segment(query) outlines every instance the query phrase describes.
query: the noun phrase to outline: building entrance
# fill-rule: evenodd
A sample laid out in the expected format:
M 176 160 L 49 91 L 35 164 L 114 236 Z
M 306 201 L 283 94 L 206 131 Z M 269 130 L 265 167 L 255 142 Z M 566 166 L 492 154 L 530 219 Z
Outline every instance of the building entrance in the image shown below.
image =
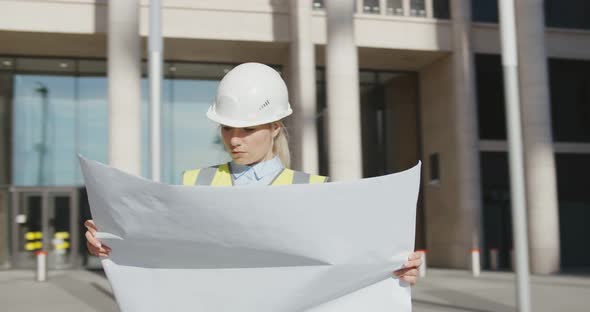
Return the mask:
M 79 241 L 78 188 L 46 187 L 14 187 L 10 189 L 11 197 L 11 205 L 10 222 L 12 242 L 11 247 L 12 267 L 26 269 L 35 267 L 35 251 L 46 251 L 48 255 L 48 269 L 65 269 L 79 266 Z

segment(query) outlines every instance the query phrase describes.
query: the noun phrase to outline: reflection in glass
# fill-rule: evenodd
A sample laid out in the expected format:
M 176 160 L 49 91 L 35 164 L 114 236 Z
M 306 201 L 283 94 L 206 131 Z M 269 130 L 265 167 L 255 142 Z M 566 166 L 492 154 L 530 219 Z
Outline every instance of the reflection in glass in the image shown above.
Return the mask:
M 77 101 L 78 105 L 77 112 L 77 136 L 78 152 L 85 157 L 105 163 L 108 163 L 108 97 L 107 78 L 99 76 L 77 77 L 77 90 L 78 97 Z M 83 181 L 80 170 L 77 170 L 75 184 L 83 184 Z
M 225 151 L 220 139 L 218 125 L 206 118 L 206 111 L 215 97 L 218 80 L 173 79 L 170 92 L 170 99 L 167 103 L 167 119 L 164 123 L 164 131 L 166 139 L 163 143 L 164 151 L 168 154 L 163 158 L 168 159 L 168 166 L 164 166 L 163 177 L 167 177 L 167 183 L 180 183 L 182 172 L 186 170 L 205 167 L 229 161 L 229 156 Z
M 380 13 L 379 0 L 363 0 L 363 13 L 370 14 L 378 14 Z
M 13 141 L 13 184 L 18 185 L 65 185 L 70 184 L 74 181 L 76 168 L 75 163 L 76 140 L 75 135 L 75 119 L 74 78 L 66 76 L 34 75 L 16 75 L 14 83 L 14 102 L 13 120 L 14 124 Z
M 78 152 L 86 157 L 108 163 L 108 82 L 105 76 L 106 68 L 104 60 L 50 60 L 18 58 L 15 63 L 22 69 L 26 68 L 27 72 L 6 73 L 15 84 L 11 89 L 13 96 L 13 118 L 12 180 L 14 185 L 33 186 L 79 185 L 83 183 L 76 156 Z M 182 171 L 221 163 L 230 160 L 220 140 L 217 125 L 207 119 L 205 114 L 208 107 L 214 99 L 218 82 L 225 73 L 231 69 L 233 65 L 185 63 L 166 63 L 168 78 L 162 82 L 162 182 L 179 184 Z M 141 146 L 142 152 L 142 175 L 149 177 L 149 120 L 147 79 L 142 80 L 142 109 L 141 114 L 142 128 Z M 47 74 L 34 73 L 35 68 Z M 76 72 L 69 72 L 73 67 Z M 64 66 L 59 64 L 73 64 Z
M 410 16 L 426 17 L 426 13 L 425 0 L 411 0 L 410 3 Z
M 404 15 L 403 2 L 403 0 L 387 0 L 387 6 L 386 11 L 387 15 L 397 15 L 401 16 Z
M 324 9 L 324 0 L 313 0 L 313 9 L 316 10 L 320 10 Z
M 206 111 L 215 97 L 217 87 L 219 80 L 194 79 L 181 79 L 171 78 L 163 80 L 162 87 L 162 127 L 161 142 L 162 152 L 161 175 L 163 183 L 180 184 L 182 172 L 186 170 L 210 166 L 229 161 L 229 157 L 225 151 L 219 137 L 218 126 L 206 117 Z M 142 79 L 142 175 L 150 177 L 149 121 L 148 79 Z M 174 64 L 178 71 L 189 77 L 190 68 L 197 64 Z M 193 75 L 201 75 L 204 71 L 195 71 Z M 224 74 L 220 71 L 219 79 Z

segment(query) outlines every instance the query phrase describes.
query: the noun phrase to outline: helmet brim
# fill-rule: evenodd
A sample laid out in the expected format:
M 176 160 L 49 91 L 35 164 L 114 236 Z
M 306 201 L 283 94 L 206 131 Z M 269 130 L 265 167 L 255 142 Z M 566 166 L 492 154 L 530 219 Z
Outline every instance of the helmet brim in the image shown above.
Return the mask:
M 292 114 L 293 110 L 289 107 L 287 111 L 282 114 L 274 116 L 270 118 L 260 120 L 252 121 L 236 120 L 222 117 L 217 114 L 211 106 L 205 115 L 211 120 L 222 125 L 238 128 L 251 127 L 270 123 L 278 121 Z

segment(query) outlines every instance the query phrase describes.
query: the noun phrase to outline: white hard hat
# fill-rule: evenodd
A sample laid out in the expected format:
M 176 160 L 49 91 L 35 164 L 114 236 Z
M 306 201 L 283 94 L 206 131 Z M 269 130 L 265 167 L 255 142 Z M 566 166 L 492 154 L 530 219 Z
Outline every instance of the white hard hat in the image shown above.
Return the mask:
M 288 100 L 288 93 L 286 85 L 278 72 L 269 66 L 258 63 L 245 63 L 237 66 L 225 75 L 219 84 L 215 101 L 210 107 L 207 113 L 208 118 L 220 124 L 238 128 L 259 125 L 277 121 L 291 114 L 292 110 Z

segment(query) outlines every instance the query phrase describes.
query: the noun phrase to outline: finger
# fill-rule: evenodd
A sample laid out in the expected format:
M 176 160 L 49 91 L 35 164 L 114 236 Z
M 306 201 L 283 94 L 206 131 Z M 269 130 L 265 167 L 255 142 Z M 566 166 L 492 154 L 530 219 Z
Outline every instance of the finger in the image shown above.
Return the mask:
M 412 270 L 408 270 L 403 276 L 418 276 L 418 270 L 416 269 L 410 269 Z
M 111 249 L 108 247 L 104 245 L 103 246 L 102 248 L 98 248 L 88 242 L 87 243 L 87 247 L 89 251 L 89 253 L 95 256 L 103 257 L 107 257 L 110 255 Z
M 404 265 L 405 268 L 408 268 L 419 267 L 422 263 L 421 259 L 414 259 L 416 260 L 411 260 L 407 261 Z
M 409 283 L 413 286 L 416 283 L 417 279 L 415 276 L 405 276 L 401 278 L 403 280 Z
M 85 236 L 88 242 L 97 248 L 101 248 L 102 246 L 101 242 L 97 239 L 95 238 L 94 234 L 89 231 L 88 230 L 85 234 Z
M 87 248 L 89 253 L 95 256 L 98 256 L 99 252 L 99 248 L 98 248 L 87 241 L 86 244 Z
M 84 223 L 85 226 L 88 230 L 89 231 L 93 233 L 93 234 L 97 232 L 97 230 L 96 226 L 93 221 L 94 220 L 86 220 Z
M 416 251 L 418 252 L 414 252 L 409 255 L 408 260 L 412 260 L 419 259 L 422 257 L 422 252 Z
M 402 268 L 400 269 L 399 269 L 393 272 L 393 275 L 399 277 L 403 276 L 405 273 L 412 269 L 413 268 Z

